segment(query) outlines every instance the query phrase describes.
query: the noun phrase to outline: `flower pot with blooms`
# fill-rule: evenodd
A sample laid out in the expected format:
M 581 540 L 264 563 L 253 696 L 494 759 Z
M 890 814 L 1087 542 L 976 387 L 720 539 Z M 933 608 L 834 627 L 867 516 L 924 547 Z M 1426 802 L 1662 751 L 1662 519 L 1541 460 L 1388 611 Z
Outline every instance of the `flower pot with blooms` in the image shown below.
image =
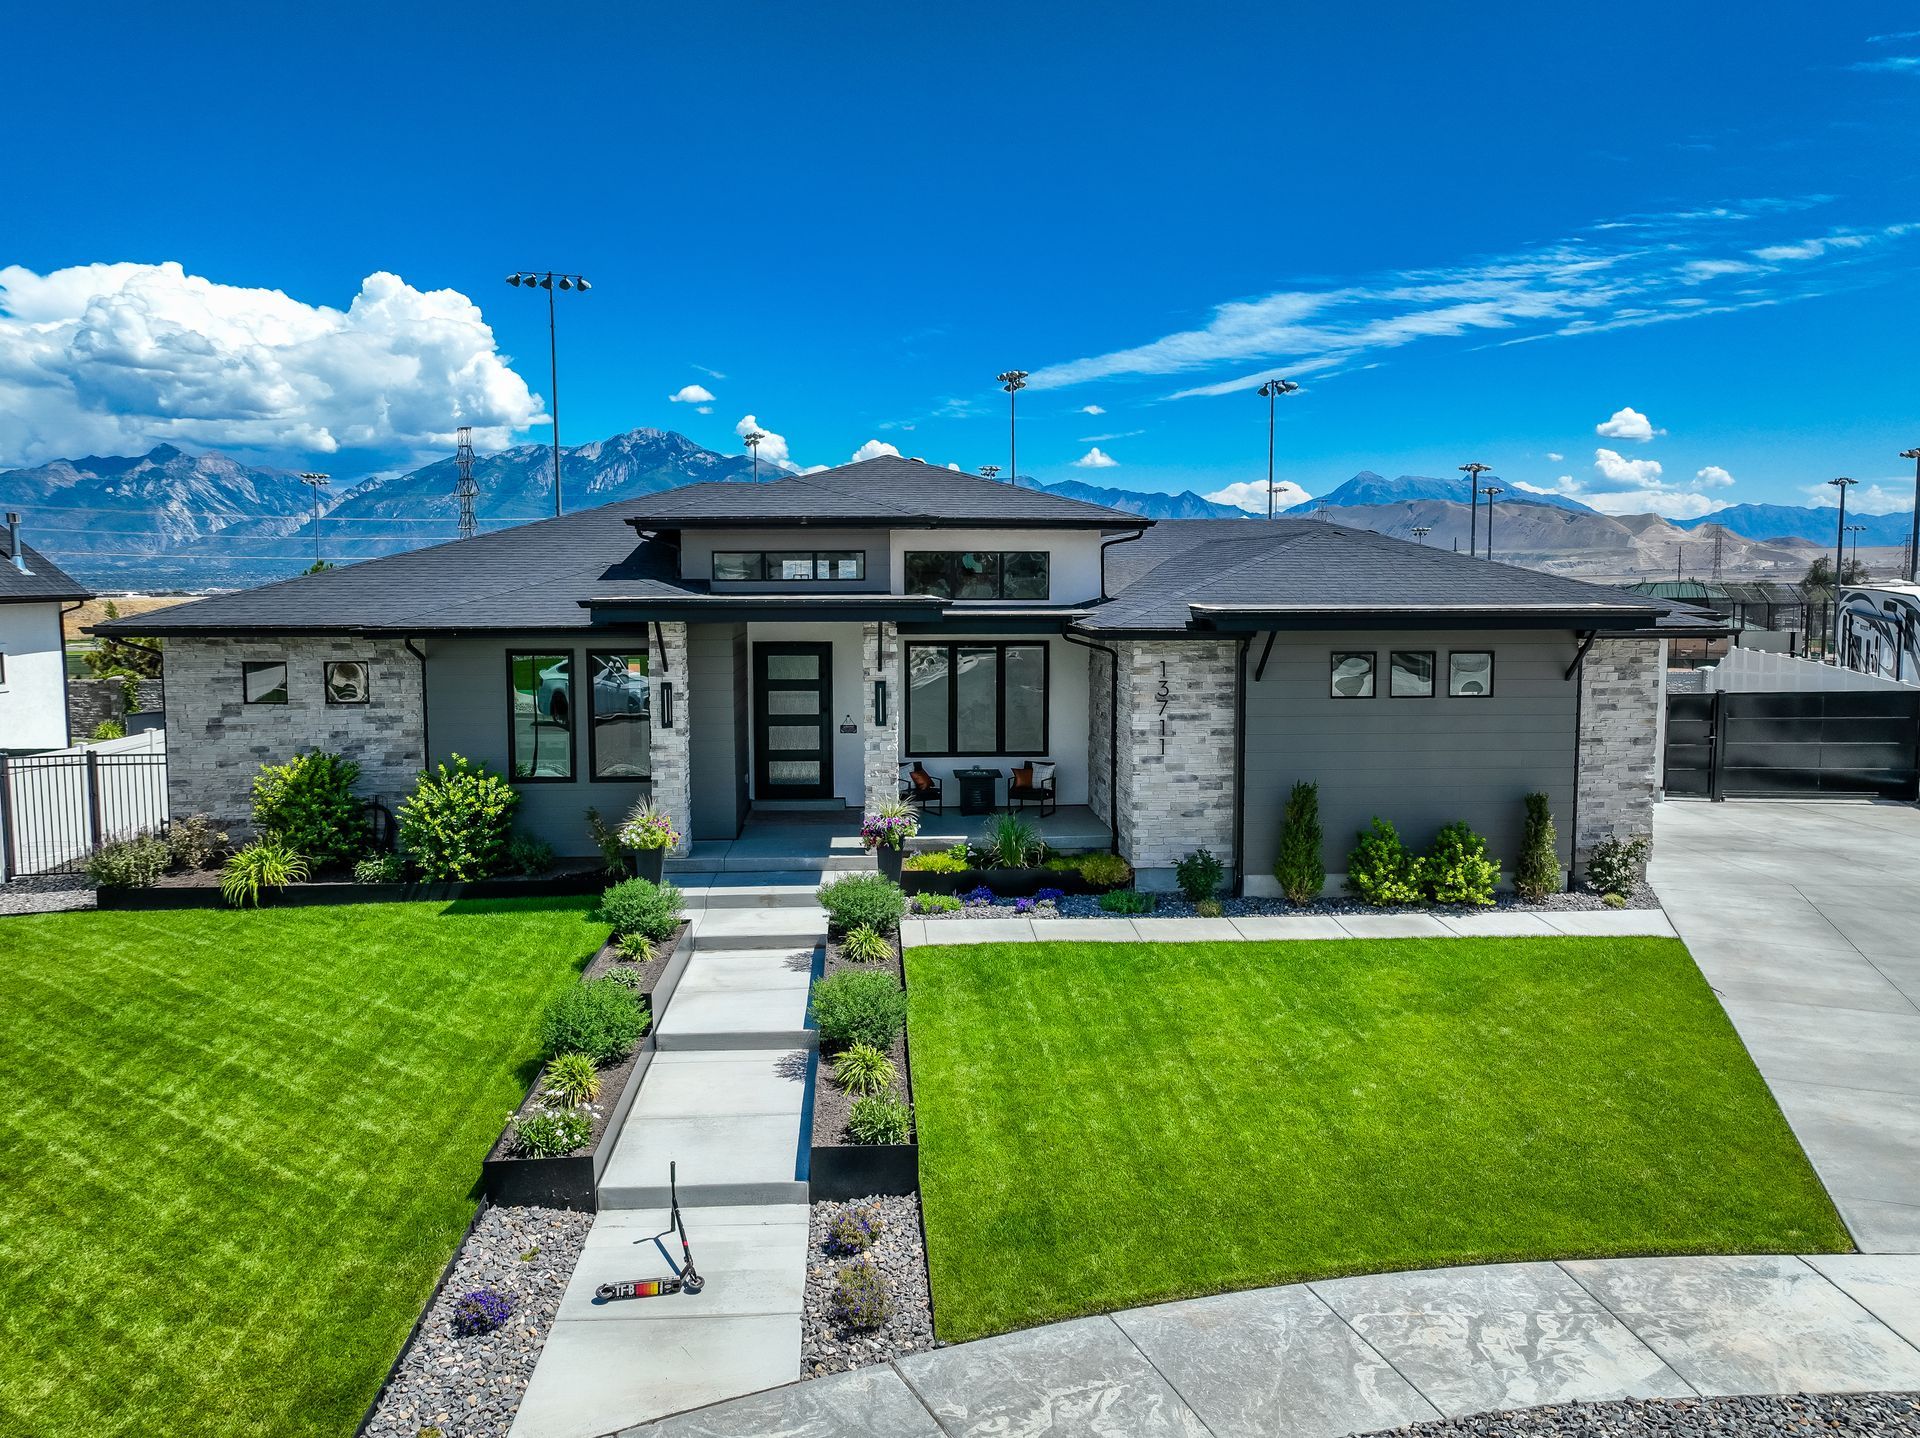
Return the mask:
M 675 829 L 668 813 L 649 802 L 635 809 L 619 832 L 620 841 L 632 854 L 633 871 L 637 876 L 656 883 L 661 881 L 666 853 L 678 847 L 681 841 L 681 834 Z
M 910 805 L 899 802 L 889 802 L 864 816 L 861 831 L 863 846 L 874 854 L 881 873 L 897 885 L 901 879 L 905 845 L 918 833 L 919 817 Z

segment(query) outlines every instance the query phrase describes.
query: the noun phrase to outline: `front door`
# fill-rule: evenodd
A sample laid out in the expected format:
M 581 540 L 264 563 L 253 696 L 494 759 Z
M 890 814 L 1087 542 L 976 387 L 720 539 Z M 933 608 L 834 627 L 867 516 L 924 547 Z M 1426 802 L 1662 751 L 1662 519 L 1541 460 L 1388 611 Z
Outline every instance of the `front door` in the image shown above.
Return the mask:
M 754 652 L 755 798 L 764 801 L 820 799 L 832 797 L 831 645 L 807 643 L 759 643 Z

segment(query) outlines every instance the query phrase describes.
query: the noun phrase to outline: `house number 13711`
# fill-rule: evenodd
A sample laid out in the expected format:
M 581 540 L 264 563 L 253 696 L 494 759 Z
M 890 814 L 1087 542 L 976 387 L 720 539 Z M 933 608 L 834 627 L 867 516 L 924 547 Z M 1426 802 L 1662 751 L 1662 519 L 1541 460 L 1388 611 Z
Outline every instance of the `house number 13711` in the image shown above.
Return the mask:
M 1166 753 L 1167 725 L 1166 713 L 1170 703 L 1171 696 L 1166 661 L 1160 662 L 1161 674 L 1156 691 L 1155 698 L 1159 713 L 1160 752 L 1163 757 Z

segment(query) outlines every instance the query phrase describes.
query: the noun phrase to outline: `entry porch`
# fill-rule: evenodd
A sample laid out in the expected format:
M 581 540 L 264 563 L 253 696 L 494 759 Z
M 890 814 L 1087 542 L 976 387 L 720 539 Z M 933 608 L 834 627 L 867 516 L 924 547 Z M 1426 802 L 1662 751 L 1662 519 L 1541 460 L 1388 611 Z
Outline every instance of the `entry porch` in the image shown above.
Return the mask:
M 734 838 L 694 838 L 684 855 L 669 858 L 666 867 L 671 874 L 746 872 L 826 873 L 872 869 L 875 861 L 862 847 L 860 836 L 861 811 L 842 809 L 835 811 L 789 812 L 751 812 Z M 1112 846 L 1111 828 L 1085 805 L 1064 805 L 1042 819 L 1036 810 L 1024 811 L 1048 847 L 1061 851 L 1105 850 Z M 948 848 L 959 841 L 978 842 L 992 815 L 963 817 L 951 809 L 944 815 L 924 814 L 921 831 L 909 847 L 915 852 Z

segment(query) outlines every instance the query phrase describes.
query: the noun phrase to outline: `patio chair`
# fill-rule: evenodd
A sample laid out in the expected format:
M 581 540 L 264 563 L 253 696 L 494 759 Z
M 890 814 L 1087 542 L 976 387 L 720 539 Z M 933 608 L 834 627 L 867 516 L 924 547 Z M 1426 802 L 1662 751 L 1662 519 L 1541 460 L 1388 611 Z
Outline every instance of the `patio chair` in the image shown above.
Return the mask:
M 1040 818 L 1049 817 L 1057 811 L 1057 801 L 1055 767 L 1054 763 L 1031 763 L 1014 768 L 1007 788 L 1010 807 L 1018 809 L 1030 804 L 1038 804 Z
M 899 796 L 905 802 L 940 815 L 944 815 L 944 787 L 942 779 L 929 773 L 922 764 L 916 761 L 902 778 Z

